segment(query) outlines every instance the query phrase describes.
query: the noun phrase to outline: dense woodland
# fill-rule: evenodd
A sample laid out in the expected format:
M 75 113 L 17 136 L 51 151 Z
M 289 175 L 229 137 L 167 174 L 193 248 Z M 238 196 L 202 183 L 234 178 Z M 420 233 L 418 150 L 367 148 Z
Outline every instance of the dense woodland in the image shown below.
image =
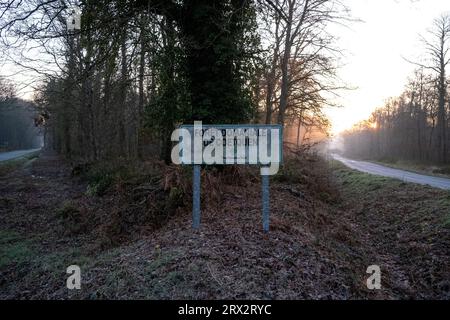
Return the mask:
M 376 110 L 369 119 L 358 124 L 354 128 L 343 135 L 344 146 L 346 154 L 353 157 L 387 160 L 406 160 L 425 163 L 450 163 L 450 157 L 450 102 L 449 89 L 450 79 L 447 72 L 450 61 L 450 16 L 443 16 L 435 20 L 434 24 L 427 35 L 423 37 L 422 42 L 426 58 L 423 63 L 411 62 L 419 67 L 407 84 L 404 92 L 398 97 L 389 99 L 383 107 Z
M 134 158 L 157 152 L 163 161 L 170 162 L 171 133 L 176 126 L 198 120 L 208 123 L 278 123 L 286 125 L 296 124 L 298 129 L 297 141 L 314 127 L 326 133 L 329 123 L 322 111 L 329 103 L 326 97 L 342 87 L 335 77 L 340 57 L 328 28 L 332 23 L 342 23 L 348 19 L 347 9 L 338 0 L 243 0 L 125 1 L 80 1 L 81 17 L 81 30 L 70 31 L 67 27 L 67 19 L 72 15 L 73 1 L 43 1 L 27 0 L 17 4 L 13 1 L 1 2 L 0 10 L 2 18 L 0 29 L 10 59 L 39 75 L 41 80 L 34 99 L 41 113 L 41 121 L 46 131 L 46 144 L 70 159 L 89 162 L 117 157 Z M 23 52 L 23 47 L 32 43 L 39 49 Z
M 35 121 L 38 117 L 38 115 L 35 107 L 32 103 L 24 101 L 15 97 L 15 93 L 13 85 L 4 79 L 0 78 L 0 151 L 27 149 L 40 147 L 41 143 L 41 131 L 36 125 Z

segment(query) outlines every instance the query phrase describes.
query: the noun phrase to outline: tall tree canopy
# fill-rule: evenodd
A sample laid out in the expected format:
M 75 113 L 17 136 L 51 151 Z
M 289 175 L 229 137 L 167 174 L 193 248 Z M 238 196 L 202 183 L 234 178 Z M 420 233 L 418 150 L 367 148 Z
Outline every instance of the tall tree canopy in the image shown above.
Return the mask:
M 36 95 L 36 101 L 47 120 L 49 144 L 70 158 L 94 161 L 118 156 L 135 157 L 145 152 L 154 152 L 149 141 L 158 141 L 160 155 L 165 161 L 170 162 L 171 132 L 179 124 L 200 120 L 206 123 L 240 123 L 261 121 L 261 107 L 267 107 L 266 122 L 276 119 L 282 125 L 297 117 L 300 123 L 327 127 L 321 108 L 328 103 L 322 94 L 338 88 L 327 81 L 334 76 L 335 60 L 332 56 L 332 39 L 324 31 L 327 25 L 339 17 L 340 1 L 334 0 L 273 1 L 269 0 L 133 0 L 95 1 L 27 0 L 19 3 L 13 0 L 0 2 L 0 33 L 8 58 L 42 77 Z M 66 19 L 71 15 L 71 6 L 78 3 L 81 9 L 81 30 L 67 30 Z M 265 19 L 270 29 L 275 25 L 283 35 L 268 38 L 269 45 L 262 45 L 260 25 Z M 289 26 L 292 30 L 288 36 L 285 31 Z M 268 53 L 275 46 L 273 55 Z

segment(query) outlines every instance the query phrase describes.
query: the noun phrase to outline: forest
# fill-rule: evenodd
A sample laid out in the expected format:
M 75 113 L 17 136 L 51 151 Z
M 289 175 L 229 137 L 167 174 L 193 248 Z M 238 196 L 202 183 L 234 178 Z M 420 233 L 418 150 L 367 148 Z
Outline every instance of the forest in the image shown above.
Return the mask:
M 16 98 L 13 85 L 0 77 L 0 151 L 15 150 L 21 150 L 36 148 L 41 146 L 41 129 L 39 129 L 34 120 L 39 118 L 36 106 L 28 101 L 24 101 Z
M 449 151 L 450 139 L 449 131 L 450 127 L 450 97 L 449 92 L 450 78 L 446 69 L 450 63 L 450 15 L 443 15 L 434 21 L 432 27 L 422 39 L 421 44 L 426 57 L 423 62 L 409 62 L 417 65 L 417 69 L 405 86 L 405 91 L 398 97 L 388 99 L 385 105 L 375 110 L 370 118 L 355 125 L 353 129 L 349 130 L 343 134 L 343 140 L 345 153 L 352 157 L 380 160 L 405 160 L 422 163 L 446 165 L 450 163 L 450 155 Z
M 80 13 L 80 30 L 67 29 L 67 20 L 72 14 L 70 1 L 25 1 L 19 5 L 6 1 L 0 9 L 3 18 L 0 27 L 2 37 L 7 44 L 12 59 L 38 72 L 42 80 L 34 98 L 42 118 L 48 145 L 75 162 L 91 162 L 119 157 L 134 158 L 157 152 L 162 160 L 170 162 L 170 133 L 180 124 L 200 120 L 206 123 L 264 123 L 297 124 L 298 138 L 292 143 L 299 143 L 301 126 L 308 132 L 315 128 L 326 134 L 329 124 L 321 109 L 327 104 L 326 94 L 332 94 L 342 86 L 335 78 L 339 58 L 331 35 L 325 29 L 328 25 L 349 19 L 346 7 L 338 1 L 313 0 L 301 1 L 172 1 L 84 1 Z M 27 43 L 34 43 L 39 49 L 31 56 L 13 51 Z

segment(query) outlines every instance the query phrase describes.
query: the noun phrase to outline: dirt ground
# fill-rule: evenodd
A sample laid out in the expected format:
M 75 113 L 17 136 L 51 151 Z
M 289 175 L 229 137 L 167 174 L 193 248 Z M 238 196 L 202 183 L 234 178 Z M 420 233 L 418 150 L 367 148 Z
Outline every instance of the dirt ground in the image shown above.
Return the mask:
M 177 209 L 171 218 L 156 227 L 147 225 L 144 219 L 130 230 L 125 219 L 132 214 L 134 206 L 153 208 L 154 198 L 137 197 L 136 191 L 151 188 L 151 181 L 133 191 L 134 202 L 122 207 L 121 188 L 126 188 L 126 183 L 103 196 L 92 195 L 86 183 L 71 176 L 71 169 L 55 155 L 46 154 L 0 177 L 0 299 L 333 299 L 450 299 L 450 193 L 434 189 L 354 172 L 334 163 L 326 174 L 336 193 L 314 190 L 317 181 L 304 181 L 296 176 L 287 179 L 275 178 L 271 186 L 271 232 L 266 234 L 262 232 L 259 183 L 231 183 L 222 187 L 219 194 L 205 194 L 209 205 L 203 204 L 201 230 L 192 231 L 190 208 Z M 66 289 L 66 267 L 79 264 L 82 274 L 82 289 L 73 291 Z M 370 276 L 365 271 L 369 265 L 380 265 L 382 273 L 382 290 L 367 290 L 366 279 Z M 110 234 L 127 234 L 122 238 L 108 239 Z

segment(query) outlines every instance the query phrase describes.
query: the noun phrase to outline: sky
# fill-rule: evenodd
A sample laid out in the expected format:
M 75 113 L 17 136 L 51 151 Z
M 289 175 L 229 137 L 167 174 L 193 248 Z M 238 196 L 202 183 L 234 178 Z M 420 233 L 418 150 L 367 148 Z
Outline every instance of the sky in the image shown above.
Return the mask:
M 326 111 L 332 123 L 332 132 L 336 134 L 369 117 L 376 108 L 383 106 L 386 99 L 400 95 L 414 70 L 415 66 L 405 60 L 418 61 L 424 53 L 420 40 L 420 35 L 426 35 L 427 30 L 431 27 L 434 19 L 446 12 L 450 12 L 450 0 L 342 0 L 351 10 L 352 17 L 362 20 L 362 22 L 351 23 L 346 27 L 335 27 L 329 31 L 339 36 L 337 46 L 343 50 L 343 66 L 339 72 L 339 77 L 355 90 L 340 92 L 341 97 L 338 102 L 344 107 L 338 109 L 334 108 Z

